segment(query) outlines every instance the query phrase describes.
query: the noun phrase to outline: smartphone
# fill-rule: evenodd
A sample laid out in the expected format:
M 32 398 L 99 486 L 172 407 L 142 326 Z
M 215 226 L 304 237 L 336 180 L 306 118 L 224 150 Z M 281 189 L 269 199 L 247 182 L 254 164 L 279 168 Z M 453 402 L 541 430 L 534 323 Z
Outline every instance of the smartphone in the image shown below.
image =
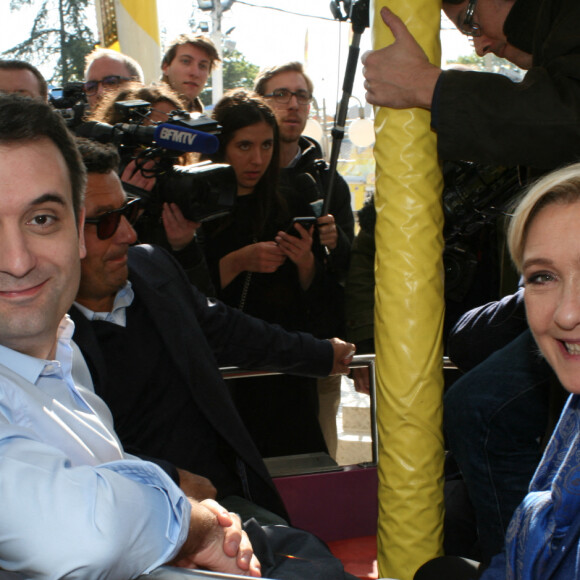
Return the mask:
M 306 216 L 302 217 L 297 217 L 293 218 L 292 222 L 288 228 L 286 229 L 286 233 L 297 237 L 301 237 L 298 231 L 294 226 L 294 224 L 298 223 L 307 230 L 309 230 L 316 224 L 317 218 L 313 216 Z

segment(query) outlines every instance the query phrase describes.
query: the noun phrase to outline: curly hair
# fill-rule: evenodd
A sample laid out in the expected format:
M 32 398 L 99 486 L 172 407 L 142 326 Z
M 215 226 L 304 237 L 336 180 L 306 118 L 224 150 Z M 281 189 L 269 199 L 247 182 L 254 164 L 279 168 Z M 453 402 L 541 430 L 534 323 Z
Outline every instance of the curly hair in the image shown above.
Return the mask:
M 164 102 L 168 103 L 177 110 L 185 110 L 185 103 L 168 85 L 163 83 L 143 86 L 139 83 L 131 83 L 123 86 L 120 90 L 105 95 L 94 112 L 90 116 L 91 120 L 112 124 L 123 122 L 125 120 L 121 111 L 115 106 L 117 102 L 128 100 L 145 100 L 153 105 L 157 103 Z
M 115 146 L 108 144 L 103 144 L 86 138 L 76 137 L 76 143 L 84 163 L 87 173 L 92 173 L 105 174 L 117 171 L 120 163 L 120 157 Z

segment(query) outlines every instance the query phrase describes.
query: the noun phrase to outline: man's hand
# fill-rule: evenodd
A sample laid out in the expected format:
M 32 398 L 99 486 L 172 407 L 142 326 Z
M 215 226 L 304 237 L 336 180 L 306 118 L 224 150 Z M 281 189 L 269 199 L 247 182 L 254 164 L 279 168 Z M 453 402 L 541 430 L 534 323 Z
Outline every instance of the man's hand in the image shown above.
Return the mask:
M 334 217 L 330 214 L 322 216 L 317 219 L 318 228 L 320 243 L 331 250 L 336 248 L 338 241 L 338 233 Z
M 431 108 L 434 89 L 441 70 L 430 63 L 424 51 L 416 41 L 400 18 L 384 6 L 381 10 L 381 15 L 384 22 L 390 29 L 395 39 L 394 43 L 379 50 L 366 52 L 362 57 L 363 73 L 365 79 L 366 99 L 370 104 L 399 109 L 414 107 Z
M 199 568 L 224 573 L 236 574 L 255 577 L 261 577 L 260 564 L 253 552 L 251 544 L 247 535 L 242 529 L 240 520 L 238 516 L 227 511 L 213 500 L 208 500 L 198 503 L 191 499 L 191 517 L 188 537 L 174 560 L 168 564 L 175 566 L 187 568 Z
M 195 235 L 196 230 L 200 227 L 200 223 L 188 220 L 184 217 L 182 212 L 178 206 L 174 203 L 164 203 L 161 216 L 168 242 L 174 251 L 178 251 L 189 245 L 192 241 Z
M 153 170 L 155 165 L 154 161 L 149 159 L 139 168 L 134 160 L 129 162 L 121 175 L 121 182 L 132 185 L 147 191 L 151 191 L 155 185 L 156 181 L 156 177 L 144 175 L 144 172 Z
M 370 371 L 369 366 L 352 369 L 352 375 L 354 386 L 356 391 L 363 394 L 370 395 L 370 379 L 369 375 Z
M 176 468 L 179 476 L 179 486 L 181 489 L 187 496 L 199 501 L 207 499 L 215 499 L 217 495 L 217 491 L 209 479 L 199 475 L 194 474 L 186 470 Z
M 333 347 L 334 353 L 334 363 L 330 375 L 345 374 L 349 374 L 349 369 L 348 365 L 352 362 L 353 357 L 356 351 L 356 348 L 354 344 L 343 341 L 337 338 L 329 339 Z

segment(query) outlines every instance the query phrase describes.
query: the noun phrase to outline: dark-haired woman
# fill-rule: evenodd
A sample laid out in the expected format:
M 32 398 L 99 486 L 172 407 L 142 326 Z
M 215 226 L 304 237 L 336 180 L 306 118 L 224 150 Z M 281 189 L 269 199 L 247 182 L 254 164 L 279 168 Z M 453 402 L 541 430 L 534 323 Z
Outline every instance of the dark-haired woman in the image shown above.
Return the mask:
M 233 214 L 204 224 L 202 228 L 206 259 L 220 298 L 250 314 L 280 325 L 289 330 L 309 331 L 324 328 L 318 336 L 324 339 L 338 334 L 336 321 L 341 319 L 336 309 L 341 308 L 341 290 L 334 278 L 326 270 L 323 251 L 313 227 L 309 229 L 298 224 L 292 225 L 292 217 L 313 216 L 307 203 L 295 202 L 295 208 L 284 201 L 277 190 L 278 146 L 278 130 L 274 114 L 263 100 L 244 91 L 237 91 L 226 96 L 216 105 L 213 115 L 221 126 L 220 148 L 213 161 L 230 163 L 235 170 L 237 182 L 237 198 Z M 318 419 L 318 399 L 315 379 L 291 376 L 275 376 L 255 379 L 241 379 L 236 382 L 234 393 L 237 406 L 262 455 L 266 457 L 322 451 L 326 450 Z

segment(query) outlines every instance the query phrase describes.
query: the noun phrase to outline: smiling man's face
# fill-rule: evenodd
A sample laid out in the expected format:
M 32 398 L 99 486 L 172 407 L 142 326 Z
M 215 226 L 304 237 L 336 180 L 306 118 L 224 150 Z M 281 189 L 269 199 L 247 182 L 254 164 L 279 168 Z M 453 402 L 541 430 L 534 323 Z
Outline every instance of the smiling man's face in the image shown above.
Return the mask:
M 124 286 L 128 278 L 128 247 L 136 242 L 137 237 L 135 231 L 125 217 L 121 217 L 119 224 L 113 235 L 105 240 L 97 238 L 97 224 L 85 224 L 86 255 L 81 264 L 82 277 L 76 301 L 96 312 L 107 312 L 111 311 L 117 291 Z M 87 218 L 96 218 L 108 211 L 120 208 L 126 203 L 126 197 L 119 178 L 114 171 L 106 173 L 88 173 L 85 203 Z
M 58 325 L 72 303 L 78 287 L 80 272 L 80 258 L 84 256 L 82 232 L 75 216 L 69 172 L 62 154 L 50 139 L 44 138 L 33 141 L 0 144 L 0 291 L 0 344 L 17 351 L 39 358 L 53 357 Z

